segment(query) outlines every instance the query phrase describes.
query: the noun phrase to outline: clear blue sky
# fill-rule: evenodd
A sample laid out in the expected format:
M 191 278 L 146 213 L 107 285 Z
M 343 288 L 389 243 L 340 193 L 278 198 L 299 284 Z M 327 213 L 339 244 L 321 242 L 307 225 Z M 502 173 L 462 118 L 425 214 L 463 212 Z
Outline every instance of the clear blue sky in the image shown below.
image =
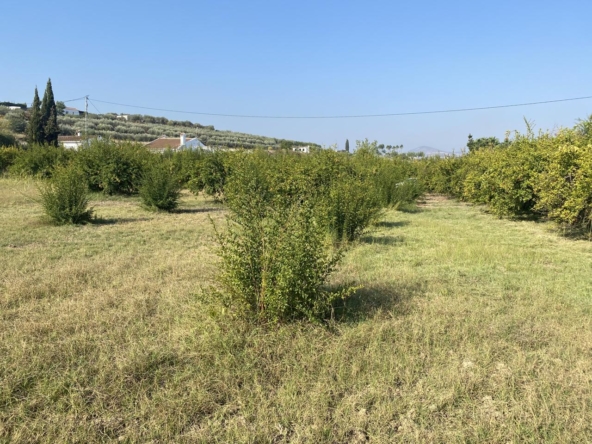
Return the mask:
M 92 99 L 161 108 L 235 114 L 300 115 L 375 114 L 497 105 L 592 95 L 592 4 L 591 0 L 483 1 L 258 1 L 75 1 L 3 0 L 0 54 L 0 100 L 32 101 L 35 84 L 42 90 L 51 76 L 57 100 L 65 100 L 89 94 Z M 505 130 L 523 129 L 523 116 L 535 121 L 538 128 L 569 127 L 592 112 L 592 100 L 577 102 L 455 114 L 332 120 L 265 120 L 199 116 L 137 110 L 94 102 L 101 112 L 144 113 L 214 125 L 218 128 L 320 143 L 326 145 L 365 138 L 389 144 L 404 144 L 408 150 L 423 145 L 449 151 L 464 146 L 467 135 L 503 137 Z M 82 108 L 82 101 L 71 104 Z

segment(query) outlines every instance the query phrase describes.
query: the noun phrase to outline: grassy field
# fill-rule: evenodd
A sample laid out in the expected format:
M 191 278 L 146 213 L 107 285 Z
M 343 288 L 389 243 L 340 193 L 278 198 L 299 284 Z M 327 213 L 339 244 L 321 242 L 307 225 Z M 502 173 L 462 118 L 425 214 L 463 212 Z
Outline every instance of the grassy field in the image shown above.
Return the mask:
M 43 222 L 34 183 L 0 178 L 0 442 L 205 442 L 269 443 L 512 442 L 592 442 L 592 243 L 561 238 L 548 224 L 499 220 L 474 207 L 430 196 L 415 212 L 387 212 L 382 223 L 349 251 L 333 282 L 362 285 L 344 318 L 327 328 L 304 323 L 271 327 L 256 327 L 220 314 L 198 296 L 213 280 L 217 264 L 210 221 L 223 222 L 223 207 L 184 193 L 181 210 L 173 215 L 145 212 L 135 198 L 97 198 L 93 201 L 100 223 L 79 227 L 54 227 Z

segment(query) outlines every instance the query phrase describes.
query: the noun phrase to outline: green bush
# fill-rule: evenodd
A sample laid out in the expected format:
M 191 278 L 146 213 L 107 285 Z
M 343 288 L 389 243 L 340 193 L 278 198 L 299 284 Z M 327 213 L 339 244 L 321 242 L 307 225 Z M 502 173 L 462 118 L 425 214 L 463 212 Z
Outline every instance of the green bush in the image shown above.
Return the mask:
M 3 147 L 11 147 L 16 146 L 17 142 L 15 137 L 11 134 L 8 134 L 0 133 L 0 148 Z
M 9 167 L 13 165 L 20 151 L 20 150 L 14 147 L 2 147 L 0 150 L 0 173 L 5 172 Z
M 201 150 L 182 150 L 184 151 L 176 152 L 168 151 L 163 154 L 164 157 L 170 159 L 177 174 L 177 178 L 181 187 L 190 187 L 190 190 L 198 194 L 201 189 L 199 185 L 196 189 L 191 188 L 189 184 L 193 179 L 194 183 L 199 183 L 200 172 L 200 166 L 203 159 L 207 154 Z
M 309 201 L 295 202 L 287 208 L 283 205 L 268 204 L 261 200 L 242 199 L 233 201 L 230 207 L 231 214 L 228 218 L 228 230 L 224 233 L 218 233 L 222 272 L 219 278 L 225 302 L 230 306 L 238 307 L 259 321 L 277 322 L 298 319 L 321 320 L 328 315 L 333 303 L 348 296 L 352 290 L 332 291 L 325 288 L 327 279 L 341 258 L 341 251 L 333 252 L 327 242 L 326 229 L 322 213 Z
M 360 237 L 370 225 L 378 220 L 381 210 L 379 198 L 372 189 L 366 186 L 362 179 L 344 175 L 333 181 L 324 199 L 324 204 L 328 219 L 328 228 L 335 241 L 353 241 Z
M 173 166 L 170 161 L 158 159 L 145 169 L 139 190 L 139 194 L 145 207 L 149 209 L 158 210 L 171 211 L 177 208 L 180 195 L 180 185 L 177 179 Z
M 450 156 L 442 158 L 435 156 L 422 159 L 416 162 L 417 178 L 423 189 L 433 193 L 446 194 L 453 196 L 458 197 L 462 194 L 462 168 L 465 157 Z
M 225 185 L 229 172 L 229 165 L 228 160 L 233 153 L 230 153 L 217 150 L 206 154 L 198 161 L 197 168 L 193 177 L 188 183 L 190 190 L 196 193 L 201 191 L 219 201 L 223 198 Z
M 562 144 L 552 153 L 547 167 L 540 177 L 537 189 L 539 197 L 537 208 L 562 225 L 583 228 L 589 231 L 592 229 L 592 144 L 583 144 L 579 146 L 572 144 Z
M 86 183 L 84 174 L 80 169 L 73 165 L 67 166 L 57 166 L 51 179 L 40 186 L 40 193 L 42 205 L 47 216 L 55 223 L 59 225 L 66 224 L 80 224 L 88 222 L 92 219 L 93 211 L 88 205 L 88 188 Z
M 67 150 L 60 146 L 32 145 L 24 150 L 19 150 L 18 154 L 14 160 L 13 164 L 9 169 L 9 173 L 22 176 L 32 176 L 40 178 L 48 178 L 52 176 L 53 171 L 56 166 L 67 164 L 74 155 L 74 151 Z
M 76 154 L 76 162 L 84 173 L 91 190 L 100 191 L 110 195 L 117 194 L 130 195 L 138 192 L 142 178 L 144 168 L 153 160 L 153 154 L 148 152 L 142 145 L 130 143 L 118 143 L 108 140 L 95 140 L 87 147 L 81 148 Z

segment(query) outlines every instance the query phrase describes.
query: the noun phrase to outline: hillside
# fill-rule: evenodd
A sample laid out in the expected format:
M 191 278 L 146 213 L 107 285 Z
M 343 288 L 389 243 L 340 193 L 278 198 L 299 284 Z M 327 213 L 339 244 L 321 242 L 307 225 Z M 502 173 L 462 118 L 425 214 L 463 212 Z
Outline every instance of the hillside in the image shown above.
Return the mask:
M 182 121 L 170 120 L 164 117 L 156 117 L 145 115 L 129 115 L 127 121 L 113 113 L 101 114 L 94 114 L 89 113 L 87 127 L 89 135 L 98 135 L 118 140 L 128 140 L 140 142 L 148 142 L 162 136 L 178 137 L 180 133 L 185 133 L 189 137 L 198 137 L 205 145 L 213 147 L 232 147 L 253 148 L 257 147 L 276 148 L 282 145 L 316 145 L 313 143 L 296 141 L 237 132 L 216 130 L 213 126 L 206 126 L 188 121 Z M 27 123 L 28 112 L 23 110 L 11 110 L 6 106 L 0 106 L 0 133 L 6 135 L 14 135 L 19 140 L 23 141 Z M 74 135 L 78 132 L 84 132 L 85 127 L 84 116 L 61 115 L 57 117 L 61 135 Z
M 198 137 L 205 145 L 213 147 L 232 147 L 253 148 L 257 147 L 276 148 L 284 142 L 293 145 L 311 145 L 311 143 L 301 142 L 236 132 L 215 130 L 214 126 L 206 126 L 188 121 L 180 121 L 170 120 L 164 117 L 156 117 L 145 115 L 129 115 L 127 120 L 112 113 L 102 114 L 88 114 L 88 135 L 99 135 L 119 140 L 131 140 L 141 142 L 151 141 L 161 136 L 178 137 L 180 133 L 186 133 L 188 137 Z M 58 118 L 62 135 L 73 135 L 84 130 L 84 116 L 77 116 L 65 115 Z

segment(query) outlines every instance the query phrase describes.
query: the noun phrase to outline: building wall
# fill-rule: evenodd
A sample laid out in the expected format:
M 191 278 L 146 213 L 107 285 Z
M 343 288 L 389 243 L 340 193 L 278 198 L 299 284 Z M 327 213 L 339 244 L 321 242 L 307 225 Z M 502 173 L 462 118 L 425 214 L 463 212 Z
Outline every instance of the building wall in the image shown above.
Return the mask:
M 82 144 L 82 142 L 80 141 L 72 141 L 70 142 L 62 142 L 62 146 L 63 144 L 64 148 L 69 149 L 78 150 L 78 149 Z

